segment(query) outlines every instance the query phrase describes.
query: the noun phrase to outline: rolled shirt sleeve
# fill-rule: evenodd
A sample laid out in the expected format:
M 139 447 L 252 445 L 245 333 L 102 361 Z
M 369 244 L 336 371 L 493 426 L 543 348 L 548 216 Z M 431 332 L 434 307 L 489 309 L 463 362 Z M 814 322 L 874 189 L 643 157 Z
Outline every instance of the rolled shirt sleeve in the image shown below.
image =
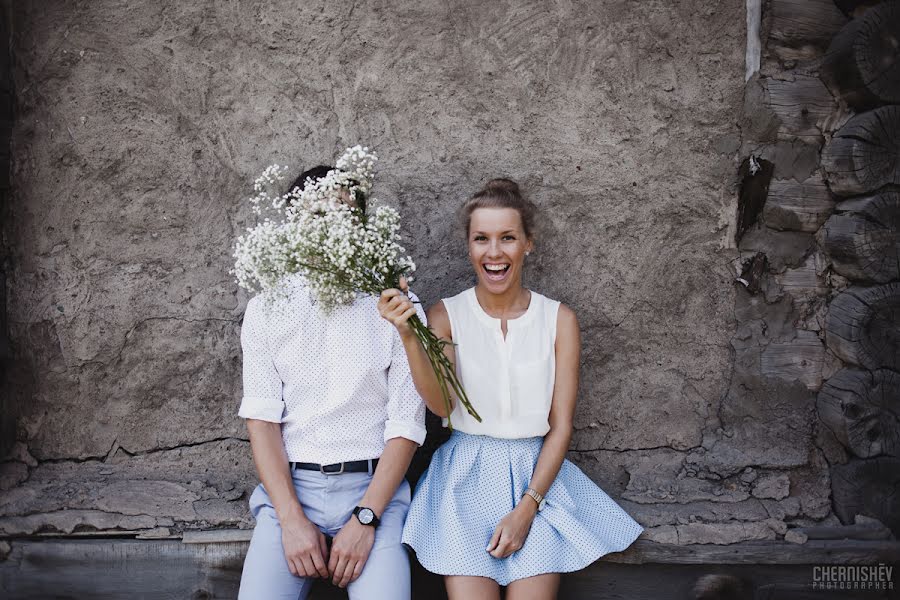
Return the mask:
M 283 397 L 283 382 L 274 365 L 266 326 L 264 301 L 259 297 L 254 297 L 248 302 L 241 329 L 241 342 L 243 358 L 243 396 L 238 413 L 240 417 L 279 423 L 283 421 L 285 405 Z
M 388 374 L 388 390 L 387 419 L 385 425 L 384 440 L 400 437 L 414 441 L 420 446 L 424 443 L 426 435 L 425 422 L 425 405 L 415 387 L 405 349 L 396 328 L 392 326 L 393 333 L 392 358 Z M 417 303 L 416 308 L 419 319 L 427 324 L 426 316 L 421 304 Z M 410 291 L 409 296 L 413 301 L 418 303 L 418 298 Z

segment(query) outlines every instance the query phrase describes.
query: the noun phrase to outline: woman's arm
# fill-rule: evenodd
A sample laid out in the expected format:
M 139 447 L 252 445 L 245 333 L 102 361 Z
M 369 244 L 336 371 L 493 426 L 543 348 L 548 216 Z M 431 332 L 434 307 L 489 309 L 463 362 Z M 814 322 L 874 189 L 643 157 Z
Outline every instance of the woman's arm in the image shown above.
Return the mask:
M 573 311 L 564 305 L 560 305 L 557 320 L 557 333 L 555 345 L 556 371 L 549 421 L 550 430 L 546 435 L 529 486 L 542 495 L 546 495 L 559 472 L 571 440 L 578 386 L 580 362 L 580 334 L 576 317 Z M 503 558 L 522 548 L 538 508 L 537 504 L 530 496 L 524 499 L 498 524 L 486 550 L 497 558 Z
M 383 290 L 378 306 L 380 314 L 397 328 L 406 351 L 411 373 L 417 391 L 431 411 L 442 418 L 448 416 L 439 383 L 424 348 L 406 321 L 416 313 L 414 304 L 404 293 L 397 289 Z M 453 342 L 449 318 L 443 302 L 439 302 L 427 311 L 428 326 L 439 338 Z M 444 346 L 444 353 L 455 366 L 455 351 L 451 343 Z M 450 389 L 450 408 L 455 407 L 455 396 Z
M 581 342 L 577 320 L 573 311 L 565 305 L 560 305 L 557 321 L 557 335 L 555 347 L 556 365 L 556 372 L 551 409 L 549 417 L 550 430 L 546 436 L 531 480 L 530 487 L 545 496 L 557 475 L 570 445 L 572 433 L 579 379 Z M 530 503 L 536 510 L 537 505 L 534 501 Z

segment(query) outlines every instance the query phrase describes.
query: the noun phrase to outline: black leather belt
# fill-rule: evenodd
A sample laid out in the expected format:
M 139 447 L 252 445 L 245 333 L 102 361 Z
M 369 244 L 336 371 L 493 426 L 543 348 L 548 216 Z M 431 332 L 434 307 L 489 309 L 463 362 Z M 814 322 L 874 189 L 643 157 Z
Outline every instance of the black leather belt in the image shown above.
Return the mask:
M 361 472 L 374 473 L 376 467 L 379 459 L 371 459 L 323 465 L 314 463 L 298 462 L 290 462 L 291 469 L 313 470 L 328 475 L 337 475 L 349 472 Z

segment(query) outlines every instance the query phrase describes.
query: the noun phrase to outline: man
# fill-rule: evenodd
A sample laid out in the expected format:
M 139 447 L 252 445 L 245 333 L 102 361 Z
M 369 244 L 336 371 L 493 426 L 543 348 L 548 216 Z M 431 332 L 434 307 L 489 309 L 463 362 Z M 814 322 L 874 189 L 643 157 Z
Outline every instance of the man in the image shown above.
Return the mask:
M 239 599 L 306 598 L 315 578 L 329 578 L 338 586 L 347 587 L 351 600 L 410 598 L 409 559 L 400 541 L 411 492 L 404 476 L 415 450 L 425 439 L 424 404 L 414 386 L 403 345 L 396 328 L 378 314 L 378 298 L 365 296 L 326 315 L 315 303 L 299 275 L 290 280 L 290 297 L 270 307 L 260 296 L 249 300 L 241 331 L 244 394 L 238 415 L 246 418 L 254 460 L 261 482 L 250 498 L 250 510 L 257 520 L 241 578 Z M 319 167 L 303 173 L 294 185 L 302 187 L 308 177 L 322 177 L 329 168 Z M 417 303 L 417 312 L 424 323 L 425 315 Z

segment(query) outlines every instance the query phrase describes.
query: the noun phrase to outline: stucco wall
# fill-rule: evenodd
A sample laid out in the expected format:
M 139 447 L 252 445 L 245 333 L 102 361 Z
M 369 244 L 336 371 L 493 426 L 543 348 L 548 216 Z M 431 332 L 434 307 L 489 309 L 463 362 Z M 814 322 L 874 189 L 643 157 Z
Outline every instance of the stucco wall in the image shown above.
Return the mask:
M 672 541 L 672 525 L 687 525 L 678 541 L 725 541 L 783 534 L 783 519 L 805 515 L 798 507 L 822 494 L 808 439 L 783 440 L 791 459 L 766 458 L 765 437 L 748 441 L 722 430 L 721 407 L 743 403 L 740 389 L 729 392 L 735 324 L 733 223 L 744 80 L 744 3 L 728 2 L 276 2 L 41 3 L 14 7 L 17 107 L 13 154 L 14 203 L 4 227 L 13 254 L 8 279 L 10 329 L 16 355 L 17 444 L 4 469 L 0 524 L 7 533 L 86 527 L 138 530 L 247 525 L 246 494 L 255 482 L 244 425 L 235 415 L 240 397 L 240 321 L 247 298 L 227 273 L 233 240 L 252 220 L 246 201 L 253 177 L 272 161 L 302 167 L 329 161 L 347 144 L 367 143 L 381 156 L 376 196 L 401 208 L 409 234 L 407 246 L 421 268 L 414 288 L 428 304 L 472 284 L 454 211 L 490 176 L 517 178 L 540 207 L 542 232 L 525 283 L 572 306 L 579 316 L 584 339 L 582 385 L 571 457 L 659 538 Z M 787 468 L 797 468 L 800 485 L 788 492 Z M 766 402 L 750 393 L 750 418 Z M 822 517 L 821 506 L 812 505 L 807 516 Z M 733 529 L 702 527 L 722 520 Z

